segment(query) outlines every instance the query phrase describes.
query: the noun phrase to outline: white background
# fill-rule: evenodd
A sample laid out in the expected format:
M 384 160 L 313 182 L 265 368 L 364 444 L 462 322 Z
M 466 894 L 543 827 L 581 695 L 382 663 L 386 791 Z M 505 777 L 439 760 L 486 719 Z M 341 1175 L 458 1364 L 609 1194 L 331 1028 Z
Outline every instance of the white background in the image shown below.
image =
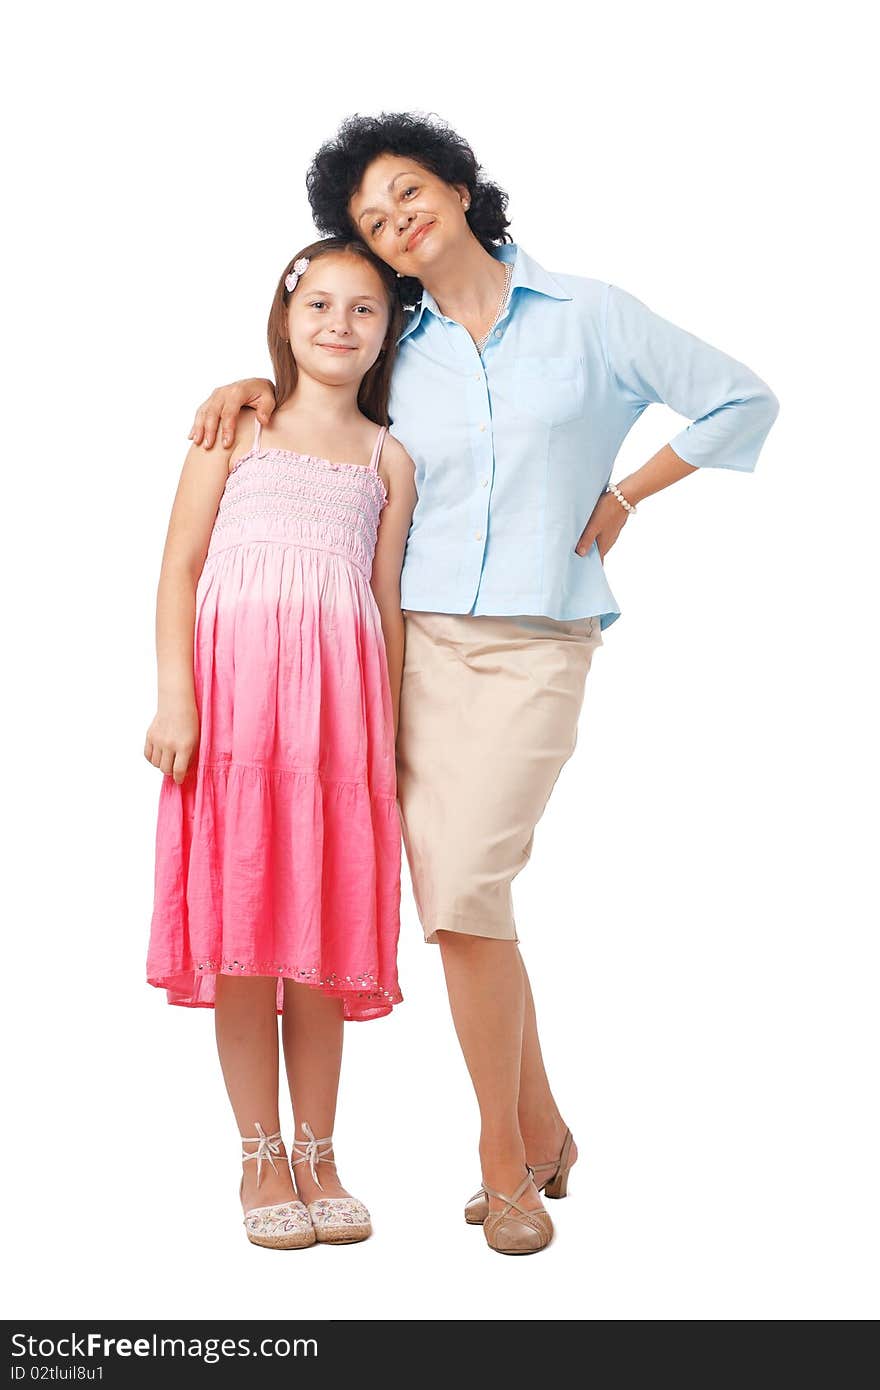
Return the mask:
M 2 88 L 10 144 L 3 225 L 5 658 L 4 1029 L 8 1030 L 3 1241 L 9 1279 L 6 1316 L 675 1319 L 861 1319 L 876 1316 L 877 1162 L 874 887 L 876 588 L 877 227 L 870 224 L 869 6 L 651 4 L 517 7 L 331 5 L 312 9 L 256 3 L 19 6 Z M 344 1179 L 373 1209 L 376 1236 L 363 1246 L 277 1255 L 248 1246 L 239 1220 L 237 1138 L 214 1054 L 211 1013 L 173 1010 L 143 982 L 160 775 L 141 756 L 155 701 L 153 614 L 161 548 L 194 408 L 217 382 L 268 370 L 263 327 L 279 268 L 312 234 L 303 181 L 309 157 L 347 113 L 437 110 L 471 140 L 488 173 L 510 191 L 514 237 L 547 268 L 608 279 L 757 370 L 780 396 L 781 412 L 753 476 L 706 470 L 642 506 L 607 563 L 623 615 L 593 663 L 577 753 L 561 777 L 516 898 L 553 1083 L 582 1150 L 566 1202 L 551 1204 L 558 1239 L 538 1259 L 500 1260 L 459 1214 L 478 1181 L 476 1111 L 450 1022 L 437 949 L 424 946 L 406 884 L 400 967 L 407 1003 L 388 1021 L 349 1027 L 337 1140 Z M 616 476 L 636 467 L 679 428 L 677 416 L 655 407 L 625 442 Z

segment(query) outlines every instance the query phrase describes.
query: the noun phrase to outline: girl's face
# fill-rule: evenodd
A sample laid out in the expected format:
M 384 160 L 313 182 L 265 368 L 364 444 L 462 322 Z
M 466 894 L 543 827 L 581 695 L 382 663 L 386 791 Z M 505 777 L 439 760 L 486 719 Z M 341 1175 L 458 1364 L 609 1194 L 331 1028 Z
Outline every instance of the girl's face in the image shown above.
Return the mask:
M 472 235 L 465 219 L 465 205 L 470 200 L 466 186 L 451 185 L 426 170 L 410 158 L 387 154 L 376 158 L 366 169 L 360 186 L 349 201 L 348 210 L 357 232 L 374 253 L 399 273 L 424 280 L 426 272 L 461 246 Z
M 358 384 L 376 361 L 383 346 L 389 323 L 389 313 L 386 291 L 376 270 L 357 255 L 338 253 L 323 255 L 313 260 L 299 280 L 289 299 L 287 324 L 291 350 L 299 370 L 320 381 L 332 385 Z

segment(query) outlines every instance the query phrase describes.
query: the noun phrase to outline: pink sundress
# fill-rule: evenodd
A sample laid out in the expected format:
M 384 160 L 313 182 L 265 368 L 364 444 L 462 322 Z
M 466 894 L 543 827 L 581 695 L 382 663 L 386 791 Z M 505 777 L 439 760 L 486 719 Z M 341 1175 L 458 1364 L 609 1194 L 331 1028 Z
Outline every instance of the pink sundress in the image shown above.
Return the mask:
M 230 470 L 196 591 L 194 666 L 200 734 L 198 753 L 181 785 L 164 776 L 159 798 L 153 910 L 147 964 L 148 983 L 166 989 L 170 1004 L 213 1007 L 216 974 L 277 976 L 277 1008 L 283 1003 L 283 978 L 342 997 L 346 1019 L 364 1020 L 384 1016 L 401 1000 L 396 967 L 400 897 L 400 825 L 397 804 L 392 704 L 380 614 L 369 583 L 385 489 L 377 470 L 386 429 L 380 428 L 369 466 L 329 461 L 282 449 L 262 449 L 258 421 L 253 446 Z

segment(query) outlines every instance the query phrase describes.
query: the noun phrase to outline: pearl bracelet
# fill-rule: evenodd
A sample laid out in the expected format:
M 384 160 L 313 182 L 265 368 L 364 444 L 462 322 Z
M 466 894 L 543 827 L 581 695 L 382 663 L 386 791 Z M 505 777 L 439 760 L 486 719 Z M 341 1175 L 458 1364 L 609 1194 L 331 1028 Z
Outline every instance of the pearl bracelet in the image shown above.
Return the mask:
M 635 515 L 637 511 L 636 507 L 629 502 L 623 495 L 619 488 L 614 484 L 609 484 L 606 491 L 614 495 L 617 500 L 624 508 L 628 514 Z

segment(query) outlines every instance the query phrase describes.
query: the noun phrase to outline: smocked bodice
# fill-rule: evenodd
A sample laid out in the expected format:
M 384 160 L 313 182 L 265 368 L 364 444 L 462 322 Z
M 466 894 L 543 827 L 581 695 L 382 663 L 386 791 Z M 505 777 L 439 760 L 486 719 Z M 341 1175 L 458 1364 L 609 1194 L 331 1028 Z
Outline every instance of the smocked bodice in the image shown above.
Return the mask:
M 227 480 L 216 517 L 206 559 L 229 546 L 265 542 L 289 544 L 339 555 L 353 563 L 369 580 L 371 574 L 380 514 L 387 500 L 384 485 L 376 469 L 384 433 L 382 429 L 370 465 L 337 463 L 283 449 L 261 448 L 259 442 L 236 463 Z

